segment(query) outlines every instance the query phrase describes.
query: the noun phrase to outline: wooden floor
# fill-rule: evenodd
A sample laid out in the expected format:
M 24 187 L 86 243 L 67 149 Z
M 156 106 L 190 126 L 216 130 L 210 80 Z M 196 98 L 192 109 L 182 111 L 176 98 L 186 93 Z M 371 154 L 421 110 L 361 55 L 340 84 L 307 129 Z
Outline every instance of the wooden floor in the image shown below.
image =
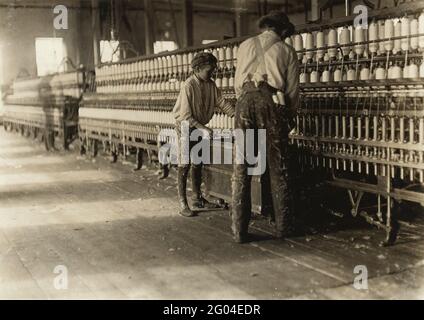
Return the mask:
M 204 212 L 195 218 L 182 218 L 177 213 L 175 178 L 159 181 L 154 170 L 144 169 L 134 174 L 129 165 L 111 164 L 100 158 L 95 162 L 77 157 L 76 153 L 46 152 L 36 143 L 16 135 L 0 131 L 0 299 L 253 299 L 339 299 L 424 298 L 424 223 L 417 221 L 410 222 L 408 227 L 403 226 L 398 244 L 387 249 L 377 246 L 384 236 L 381 231 L 362 225 L 347 226 L 341 222 L 331 220 L 331 232 L 312 232 L 304 236 L 282 241 L 272 240 L 267 223 L 261 219 L 253 220 L 251 228 L 257 239 L 250 244 L 238 245 L 232 242 L 228 211 Z M 353 287 L 356 265 L 365 265 L 368 271 L 368 290 L 358 290 Z M 57 289 L 57 278 L 65 273 L 54 273 L 57 266 L 67 267 L 68 289 Z

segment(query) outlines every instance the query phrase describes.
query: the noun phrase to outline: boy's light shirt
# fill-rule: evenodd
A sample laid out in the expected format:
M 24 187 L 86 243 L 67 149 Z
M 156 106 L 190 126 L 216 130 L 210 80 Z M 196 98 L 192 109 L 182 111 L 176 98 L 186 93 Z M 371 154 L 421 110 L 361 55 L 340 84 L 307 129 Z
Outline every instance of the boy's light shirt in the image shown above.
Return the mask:
M 221 91 L 217 87 L 213 80 L 202 80 L 194 74 L 188 78 L 181 89 L 173 111 L 175 117 L 176 123 L 180 123 L 183 121 L 188 121 L 191 127 L 197 127 L 200 125 L 206 125 L 212 118 L 215 112 L 223 112 L 230 116 L 234 116 L 234 107 L 222 97 Z

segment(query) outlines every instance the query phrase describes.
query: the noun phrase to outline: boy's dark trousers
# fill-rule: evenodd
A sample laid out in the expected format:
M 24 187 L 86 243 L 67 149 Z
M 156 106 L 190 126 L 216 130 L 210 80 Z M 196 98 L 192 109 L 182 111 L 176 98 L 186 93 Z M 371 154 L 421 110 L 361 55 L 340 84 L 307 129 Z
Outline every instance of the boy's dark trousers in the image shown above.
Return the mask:
M 272 96 L 276 90 L 262 81 L 258 86 L 250 82 L 244 85 L 242 94 L 236 103 L 235 124 L 235 129 L 241 129 L 245 132 L 249 129 L 266 129 L 266 171 L 261 177 L 262 196 L 263 210 L 275 221 L 276 237 L 283 237 L 292 225 L 290 208 L 292 203 L 289 185 L 288 160 L 288 144 L 289 122 L 287 107 L 276 105 L 273 101 Z M 246 237 L 251 214 L 251 178 L 248 174 L 248 163 L 238 164 L 233 156 L 234 168 L 232 183 L 232 228 L 235 238 Z

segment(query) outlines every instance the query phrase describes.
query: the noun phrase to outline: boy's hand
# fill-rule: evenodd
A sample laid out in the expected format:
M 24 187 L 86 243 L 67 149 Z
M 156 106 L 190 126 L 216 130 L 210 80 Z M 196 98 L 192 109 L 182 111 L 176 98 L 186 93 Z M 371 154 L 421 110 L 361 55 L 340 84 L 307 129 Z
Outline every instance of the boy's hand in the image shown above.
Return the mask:
M 213 130 L 207 127 L 205 127 L 205 130 L 206 134 L 205 138 L 209 139 L 213 139 Z

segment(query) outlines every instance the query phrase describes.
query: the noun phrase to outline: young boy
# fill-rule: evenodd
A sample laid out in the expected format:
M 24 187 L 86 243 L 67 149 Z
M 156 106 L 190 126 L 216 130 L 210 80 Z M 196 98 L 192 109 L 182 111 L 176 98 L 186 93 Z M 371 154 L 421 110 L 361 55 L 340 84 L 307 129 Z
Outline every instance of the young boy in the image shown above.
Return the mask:
M 212 118 L 216 110 L 221 111 L 232 117 L 234 114 L 234 107 L 223 99 L 220 92 L 215 83 L 211 78 L 217 66 L 217 59 L 210 53 L 202 52 L 195 55 L 191 64 L 194 73 L 186 80 L 181 90 L 173 110 L 175 118 L 175 126 L 178 137 L 178 141 L 181 145 L 181 125 L 184 120 L 189 124 L 189 134 L 195 129 L 200 129 L 204 130 L 211 136 L 213 131 L 205 126 Z M 201 174 L 202 164 L 185 164 L 180 161 L 178 168 L 178 192 L 180 208 L 180 215 L 187 217 L 191 217 L 195 215 L 190 209 L 187 202 L 186 190 L 188 173 L 191 165 L 191 171 L 193 195 L 193 202 L 192 206 L 195 208 L 216 208 L 217 206 L 204 199 L 201 192 Z M 190 142 L 189 153 L 192 146 Z M 191 163 L 192 159 L 188 162 Z

